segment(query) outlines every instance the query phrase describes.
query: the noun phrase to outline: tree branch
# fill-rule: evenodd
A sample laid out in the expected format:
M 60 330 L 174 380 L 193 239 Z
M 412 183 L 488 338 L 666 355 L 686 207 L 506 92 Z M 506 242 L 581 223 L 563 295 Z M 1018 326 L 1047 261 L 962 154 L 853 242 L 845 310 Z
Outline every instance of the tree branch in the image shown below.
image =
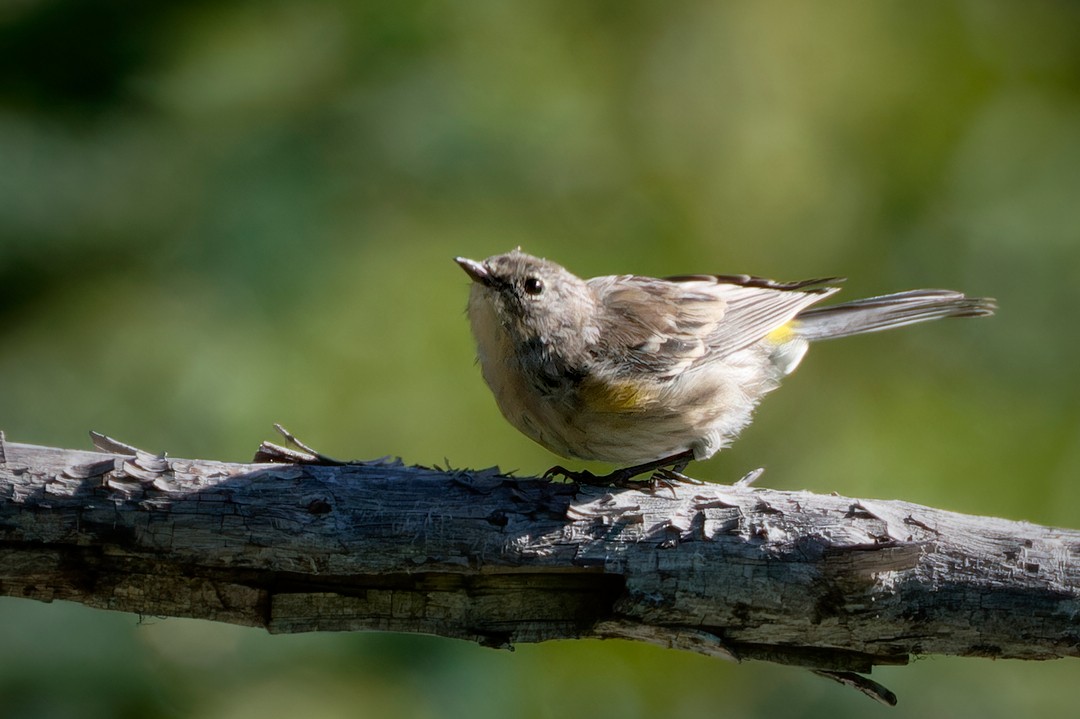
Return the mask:
M 742 487 L 679 484 L 650 493 L 508 477 L 495 469 L 442 471 L 383 461 L 325 466 L 301 464 L 242 464 L 168 458 L 99 439 L 107 454 L 3 442 L 0 434 L 0 594 L 44 600 L 62 599 L 140 614 L 195 617 L 287 632 L 373 629 L 460 637 L 496 647 L 566 638 L 626 638 L 732 659 L 755 659 L 811 668 L 887 702 L 891 694 L 857 673 L 927 654 L 1043 659 L 1080 655 L 1080 532 L 954 513 L 898 501 L 874 501 Z M 301 451 L 290 458 L 297 463 L 316 459 Z

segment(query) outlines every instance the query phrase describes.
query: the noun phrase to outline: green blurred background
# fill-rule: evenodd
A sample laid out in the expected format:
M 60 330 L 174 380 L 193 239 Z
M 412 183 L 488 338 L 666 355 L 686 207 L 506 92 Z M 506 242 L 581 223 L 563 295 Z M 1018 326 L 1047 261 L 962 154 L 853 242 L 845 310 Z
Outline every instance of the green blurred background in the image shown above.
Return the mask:
M 1080 331 L 1080 6 L 1072 2 L 438 2 L 10 0 L 0 6 L 0 426 L 12 441 L 86 448 L 88 428 L 174 455 L 245 461 L 277 420 L 331 455 L 542 471 L 556 459 L 505 425 L 479 376 L 463 310 L 469 281 L 450 259 L 459 254 L 480 258 L 520 245 L 583 274 L 745 272 L 787 279 L 836 274 L 851 277 L 842 298 L 933 285 L 998 297 L 1002 309 L 994 320 L 945 323 L 818 346 L 735 447 L 691 473 L 724 482 L 764 464 L 766 486 L 902 499 L 970 512 L 1080 528 Z M 369 634 L 286 636 L 189 620 L 154 619 L 4 598 L 0 602 L 0 717 L 28 717 L 797 717 L 1066 715 L 1075 709 L 1076 664 L 930 658 L 874 674 L 902 697 L 895 711 L 795 669 L 718 661 L 622 642 L 563 642 L 499 652 L 439 638 Z

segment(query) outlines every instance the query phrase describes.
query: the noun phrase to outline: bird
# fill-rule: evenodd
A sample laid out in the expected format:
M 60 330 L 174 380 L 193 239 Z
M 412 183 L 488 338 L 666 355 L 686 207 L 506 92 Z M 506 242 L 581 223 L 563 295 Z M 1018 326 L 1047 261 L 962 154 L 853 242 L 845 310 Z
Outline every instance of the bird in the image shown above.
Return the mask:
M 659 470 L 679 475 L 691 461 L 706 460 L 730 444 L 749 425 L 758 403 L 798 367 L 812 343 L 951 317 L 980 317 L 994 314 L 997 301 L 942 289 L 918 289 L 834 304 L 815 306 L 838 291 L 843 278 L 831 277 L 783 282 L 742 274 L 695 274 L 658 278 L 628 274 L 581 278 L 554 262 L 517 249 L 479 261 L 459 256 L 454 259 L 472 281 L 467 310 L 482 375 L 504 417 L 518 430 L 556 455 L 567 459 L 598 460 L 619 466 L 612 473 L 600 476 L 555 465 L 545 475 L 598 484 L 626 484 L 639 475 Z

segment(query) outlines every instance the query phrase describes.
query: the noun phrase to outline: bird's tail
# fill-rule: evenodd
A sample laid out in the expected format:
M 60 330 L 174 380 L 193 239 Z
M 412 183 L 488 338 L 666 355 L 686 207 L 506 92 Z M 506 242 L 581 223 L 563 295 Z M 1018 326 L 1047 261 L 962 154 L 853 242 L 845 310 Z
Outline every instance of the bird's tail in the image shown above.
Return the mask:
M 868 298 L 845 303 L 807 309 L 797 315 L 793 329 L 799 337 L 808 340 L 830 339 L 884 330 L 947 317 L 977 317 L 993 315 L 997 302 L 990 298 L 972 298 L 951 290 L 922 289 Z

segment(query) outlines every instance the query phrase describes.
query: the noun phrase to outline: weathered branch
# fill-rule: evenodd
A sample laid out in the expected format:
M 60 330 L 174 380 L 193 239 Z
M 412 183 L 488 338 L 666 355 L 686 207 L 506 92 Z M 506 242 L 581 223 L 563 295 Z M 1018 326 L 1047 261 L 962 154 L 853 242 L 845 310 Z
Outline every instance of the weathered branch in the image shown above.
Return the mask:
M 141 452 L 98 453 L 5 443 L 0 435 L 0 594 L 44 600 L 67 599 L 98 607 L 155 615 L 186 616 L 263 627 L 273 632 L 376 629 L 467 638 L 491 646 L 579 637 L 624 637 L 733 659 L 755 659 L 810 667 L 887 700 L 886 691 L 853 673 L 927 654 L 1046 659 L 1080 654 L 1080 533 L 994 518 L 974 517 L 906 503 L 723 486 L 679 484 L 650 493 L 507 477 L 496 471 L 440 471 L 381 461 L 334 466 L 239 464 L 166 458 Z

